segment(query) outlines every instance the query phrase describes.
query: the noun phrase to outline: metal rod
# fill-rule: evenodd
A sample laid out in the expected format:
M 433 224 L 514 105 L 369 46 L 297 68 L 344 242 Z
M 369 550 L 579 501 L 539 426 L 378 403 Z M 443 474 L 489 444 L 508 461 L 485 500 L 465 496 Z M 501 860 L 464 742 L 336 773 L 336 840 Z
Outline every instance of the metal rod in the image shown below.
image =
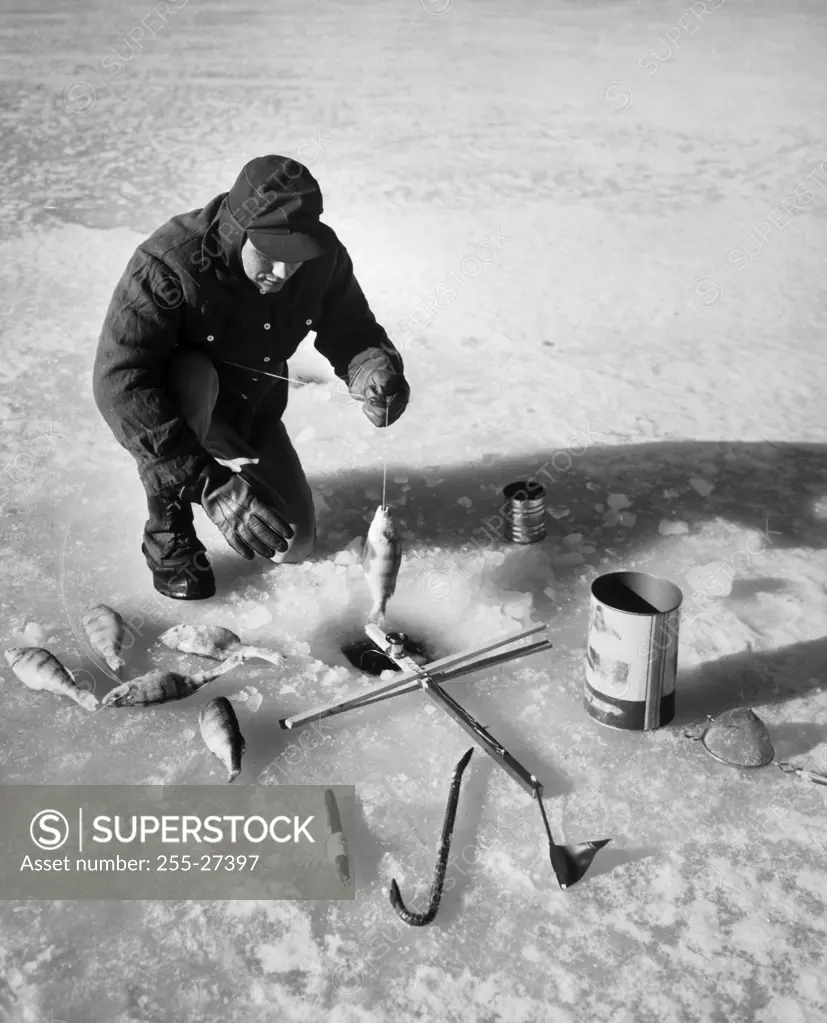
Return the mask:
M 474 751 L 472 746 L 457 764 L 453 774 L 439 846 L 436 866 L 430 894 L 428 908 L 422 913 L 413 912 L 405 906 L 396 880 L 392 879 L 389 896 L 391 905 L 402 920 L 412 926 L 423 926 L 429 924 L 436 916 L 440 905 L 453 832 L 462 776 L 465 769 L 469 762 Z
M 442 689 L 429 673 L 423 671 L 421 676 L 417 681 L 426 694 L 457 722 L 508 774 L 533 796 L 539 783 L 536 778 L 529 772 L 478 722 Z M 366 633 L 386 655 L 390 645 L 385 640 L 381 630 L 375 624 L 368 624 L 365 628 Z M 411 658 L 405 655 L 393 659 L 403 668 L 415 665 Z
M 485 653 L 545 630 L 547 626 L 538 626 L 498 640 L 480 648 L 472 648 L 456 654 L 452 654 L 426 665 L 424 669 L 417 664 L 415 671 L 407 671 L 397 679 L 366 688 L 353 694 L 345 700 L 321 705 L 304 712 L 286 718 L 281 721 L 282 728 L 290 729 L 314 720 L 320 720 L 328 716 L 359 706 L 365 700 L 393 691 L 418 677 L 423 670 L 433 671 L 454 666 L 470 658 L 478 658 Z M 419 687 L 417 682 L 402 691 L 409 692 Z
M 553 649 L 551 641 L 542 641 L 537 643 L 528 645 L 517 650 L 491 656 L 480 661 L 443 672 L 433 672 L 433 679 L 440 685 L 458 680 L 467 675 L 519 659 L 531 654 Z M 344 709 L 359 709 L 401 695 L 415 691 L 420 688 L 418 680 L 410 680 L 393 689 L 378 694 L 368 698 L 355 700 Z M 334 713 L 340 713 L 337 709 Z

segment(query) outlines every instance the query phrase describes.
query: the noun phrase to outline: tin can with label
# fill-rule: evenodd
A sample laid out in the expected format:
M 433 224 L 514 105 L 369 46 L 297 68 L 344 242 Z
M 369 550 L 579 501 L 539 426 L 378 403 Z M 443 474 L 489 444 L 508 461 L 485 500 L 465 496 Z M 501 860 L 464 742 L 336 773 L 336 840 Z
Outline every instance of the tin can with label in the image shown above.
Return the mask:
M 586 660 L 585 709 L 596 721 L 614 728 L 630 730 L 652 730 L 669 723 L 674 716 L 680 609 L 682 594 L 679 588 L 667 580 L 639 572 L 615 572 L 598 577 L 592 584 Z

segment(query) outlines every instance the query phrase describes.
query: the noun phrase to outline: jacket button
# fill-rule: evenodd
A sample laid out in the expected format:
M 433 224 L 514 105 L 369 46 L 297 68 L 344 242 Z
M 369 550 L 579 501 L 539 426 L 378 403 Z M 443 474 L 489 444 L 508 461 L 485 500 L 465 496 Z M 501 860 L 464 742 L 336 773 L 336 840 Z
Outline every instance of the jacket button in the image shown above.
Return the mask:
M 247 395 L 243 394 L 242 393 L 241 397 L 246 400 L 247 400 Z
M 308 319 L 307 321 L 306 319 L 306 325 L 309 326 L 312 324 L 312 319 Z
M 207 337 L 207 341 L 210 342 L 214 341 L 214 336 L 212 335 L 208 335 Z
M 267 330 L 271 329 L 271 324 L 269 323 L 265 323 L 264 325 L 264 329 Z
M 272 358 L 268 357 L 264 357 L 263 361 L 266 363 L 270 362 Z

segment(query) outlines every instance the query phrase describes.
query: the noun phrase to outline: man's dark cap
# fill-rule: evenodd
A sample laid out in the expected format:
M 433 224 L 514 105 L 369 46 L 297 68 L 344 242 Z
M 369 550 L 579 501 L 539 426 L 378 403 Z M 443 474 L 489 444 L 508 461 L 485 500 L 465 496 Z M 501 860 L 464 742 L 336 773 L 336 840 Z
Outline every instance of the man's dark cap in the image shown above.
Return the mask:
M 307 168 L 297 161 L 279 155 L 270 155 L 254 159 L 245 165 L 228 195 L 228 208 L 245 232 L 247 237 L 255 248 L 272 259 L 284 262 L 300 262 L 323 255 L 319 217 L 323 211 L 322 195 L 318 184 Z

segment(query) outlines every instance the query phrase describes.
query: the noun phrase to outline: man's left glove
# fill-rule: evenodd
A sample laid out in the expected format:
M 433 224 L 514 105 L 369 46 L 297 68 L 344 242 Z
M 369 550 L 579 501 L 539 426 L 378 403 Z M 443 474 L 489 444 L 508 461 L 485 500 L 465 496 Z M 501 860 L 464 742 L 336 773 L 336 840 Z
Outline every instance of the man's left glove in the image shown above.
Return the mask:
M 407 407 L 410 396 L 410 388 L 403 372 L 395 370 L 386 353 L 374 350 L 352 360 L 349 370 L 349 391 L 352 396 L 363 399 L 363 413 L 373 425 L 380 428 L 394 423 L 399 419 Z

